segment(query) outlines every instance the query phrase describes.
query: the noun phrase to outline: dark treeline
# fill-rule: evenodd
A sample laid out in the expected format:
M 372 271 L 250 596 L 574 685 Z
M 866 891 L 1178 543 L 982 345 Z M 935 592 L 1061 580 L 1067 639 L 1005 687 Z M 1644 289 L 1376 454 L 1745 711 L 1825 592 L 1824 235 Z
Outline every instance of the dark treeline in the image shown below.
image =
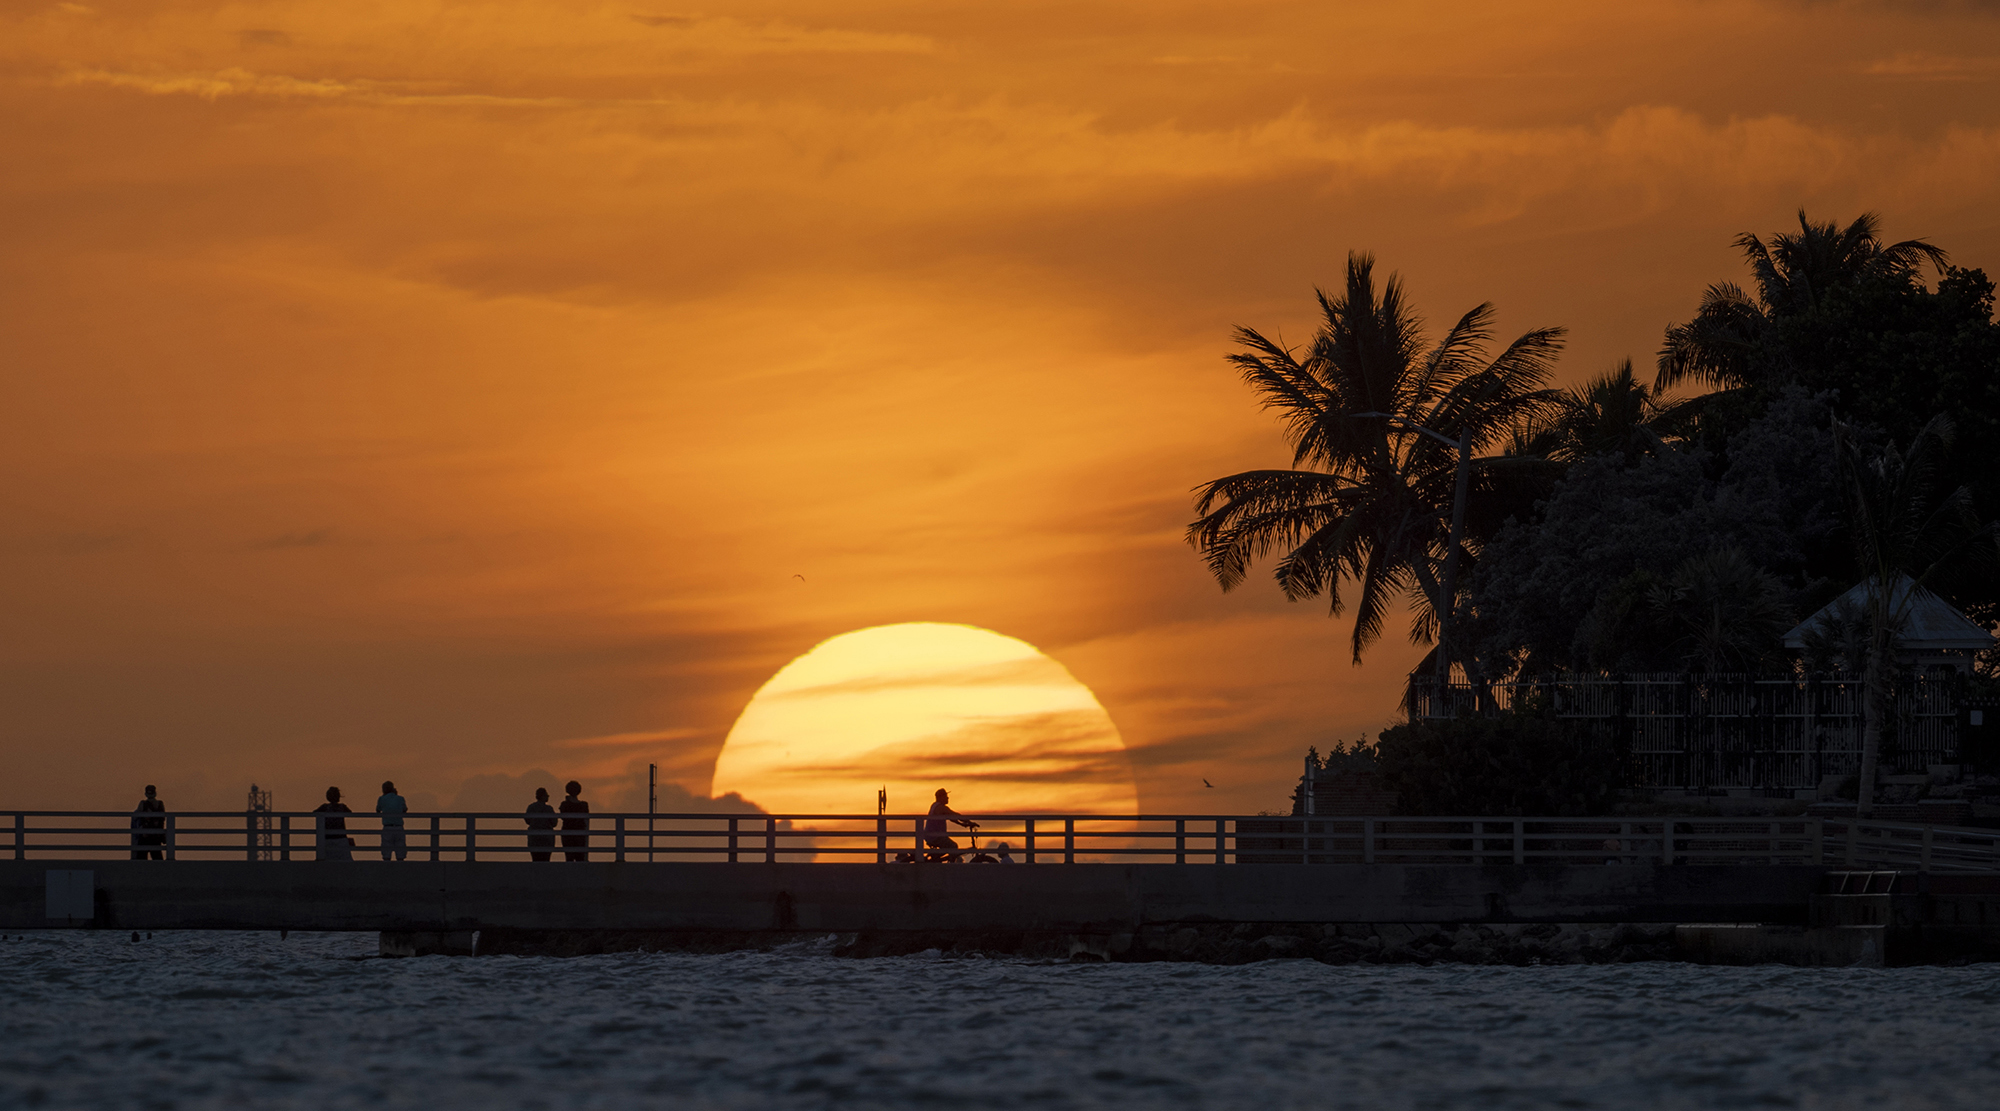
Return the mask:
M 1495 805 L 1561 798 L 1564 810 L 1601 808 L 1618 778 L 1591 764 L 1568 728 L 1518 709 L 1485 724 L 1494 681 L 1562 672 L 1858 672 L 1864 677 L 1858 800 L 1868 814 L 1898 659 L 1897 636 L 1920 591 L 1903 589 L 1905 576 L 1991 629 L 2000 623 L 2000 326 L 1994 322 L 1994 282 L 1926 241 L 1885 242 L 1873 214 L 1844 225 L 1814 222 L 1801 212 L 1797 231 L 1737 238 L 1748 281 L 1711 284 L 1687 321 L 1667 327 L 1650 376 L 1626 361 L 1571 390 L 1549 386 L 1563 329 L 1535 328 L 1494 351 L 1490 305 L 1478 305 L 1432 342 L 1394 276 L 1378 284 L 1370 256 L 1350 255 L 1344 288 L 1318 297 L 1322 321 L 1309 344 L 1295 350 L 1245 327 L 1232 360 L 1268 409 L 1278 412 L 1293 453 L 1292 467 L 1233 474 L 1200 487 L 1189 538 L 1225 590 L 1242 583 L 1252 563 L 1276 552 L 1275 578 L 1291 600 L 1325 596 L 1333 613 L 1353 612 L 1352 655 L 1357 663 L 1399 603 L 1413 611 L 1412 641 L 1436 645 L 1418 674 L 1466 681 L 1472 718 L 1451 697 L 1436 716 L 1382 734 L 1382 772 L 1408 795 L 1466 790 L 1485 798 L 1497 777 L 1520 780 Z M 1858 583 L 1864 601 L 1817 625 L 1800 656 L 1785 651 L 1786 632 Z M 2000 652 L 1987 652 L 1978 667 L 1982 682 L 2000 686 Z M 1468 804 L 1456 795 L 1407 805 Z
M 1568 391 L 1548 386 L 1562 330 L 1535 329 L 1488 357 L 1490 306 L 1477 307 L 1432 344 L 1394 277 L 1377 285 L 1370 257 L 1351 257 L 1344 290 L 1320 294 L 1321 324 L 1310 345 L 1292 350 L 1243 328 L 1233 362 L 1286 426 L 1294 467 L 1229 476 L 1202 487 L 1189 536 L 1225 589 L 1238 584 L 1256 558 L 1278 551 L 1277 580 L 1290 598 L 1328 597 L 1333 613 L 1353 612 L 1356 660 L 1399 600 L 1417 613 L 1411 639 L 1443 645 L 1424 665 L 1480 682 L 1567 670 L 1734 672 L 1798 666 L 1780 644 L 1789 627 L 1870 574 L 1856 541 L 1853 470 L 1898 466 L 1920 453 L 1935 457 L 1903 478 L 1922 482 L 1919 508 L 1989 522 L 2000 514 L 2000 326 L 1994 322 L 1994 283 L 1983 271 L 1955 266 L 1943 247 L 1920 241 L 1885 242 L 1873 214 L 1844 225 L 1814 222 L 1801 212 L 1798 230 L 1737 238 L 1747 274 L 1709 286 L 1689 319 L 1667 329 L 1650 374 L 1627 361 Z M 2000 583 L 1989 546 L 1931 563 L 1924 584 L 1990 627 L 2000 624 Z M 1835 637 L 1809 650 L 1808 668 L 1859 670 L 1862 662 Z
M 1916 241 L 1884 244 L 1872 214 L 1844 226 L 1810 222 L 1802 212 L 1798 232 L 1738 238 L 1751 281 L 1710 285 L 1692 319 L 1667 329 L 1652 385 L 1639 381 L 1627 365 L 1567 394 L 1551 429 L 1528 430 L 1522 448 L 1564 463 L 1531 512 L 1510 515 L 1486 535 L 1466 602 L 1478 616 L 1472 651 L 1493 661 L 1486 670 L 1543 673 L 1558 670 L 1752 671 L 1793 666 L 1778 640 L 1786 629 L 1871 573 L 1858 556 L 1849 484 L 1842 482 L 1836 428 L 1855 459 L 1905 458 L 1935 417 L 1940 451 L 1923 498 L 1940 507 L 1962 486 L 1978 521 L 2000 516 L 2000 327 L 1994 323 L 1994 284 L 1983 271 L 1953 266 L 1943 248 Z M 1959 558 L 1943 559 L 1924 583 L 1990 627 L 2000 622 L 2000 580 L 1983 548 L 1968 545 Z M 1836 638 L 1811 646 L 1804 665 L 1820 670 L 1861 668 Z

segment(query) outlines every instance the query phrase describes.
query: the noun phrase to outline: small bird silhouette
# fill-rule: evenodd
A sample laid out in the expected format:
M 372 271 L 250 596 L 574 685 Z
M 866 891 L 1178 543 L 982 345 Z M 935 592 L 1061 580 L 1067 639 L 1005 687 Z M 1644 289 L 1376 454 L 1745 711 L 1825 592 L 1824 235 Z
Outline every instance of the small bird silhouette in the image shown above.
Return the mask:
M 804 576 L 801 574 L 795 574 L 792 576 L 802 582 L 806 581 Z
M 1204 777 L 1202 780 L 1204 787 L 1213 789 L 1214 785 L 1208 781 Z

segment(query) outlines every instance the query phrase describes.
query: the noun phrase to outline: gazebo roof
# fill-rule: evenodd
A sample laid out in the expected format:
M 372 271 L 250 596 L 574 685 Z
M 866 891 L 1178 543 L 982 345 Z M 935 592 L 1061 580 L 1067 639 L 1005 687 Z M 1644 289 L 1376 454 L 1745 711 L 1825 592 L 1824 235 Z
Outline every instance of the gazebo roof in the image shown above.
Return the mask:
M 1906 620 L 1897 642 L 1905 651 L 1982 650 L 1993 647 L 1994 637 L 1947 602 L 1915 583 L 1906 575 L 1899 575 L 1891 588 L 1891 604 L 1901 608 L 1907 601 Z M 1783 639 L 1787 648 L 1803 648 L 1806 633 L 1840 610 L 1863 614 L 1870 596 L 1870 583 L 1864 580 L 1790 630 Z

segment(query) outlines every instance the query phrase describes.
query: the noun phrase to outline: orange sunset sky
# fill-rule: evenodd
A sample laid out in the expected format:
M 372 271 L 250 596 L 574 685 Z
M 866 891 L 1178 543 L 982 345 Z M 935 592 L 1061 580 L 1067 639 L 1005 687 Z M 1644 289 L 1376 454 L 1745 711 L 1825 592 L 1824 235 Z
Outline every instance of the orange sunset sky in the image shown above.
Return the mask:
M 239 807 L 252 779 L 301 810 L 330 782 L 365 800 L 393 777 L 418 806 L 521 804 L 520 774 L 584 778 L 598 807 L 643 804 L 644 764 L 703 798 L 724 736 L 757 687 L 828 636 L 898 621 L 973 623 L 1037 645 L 1093 691 L 1126 742 L 1143 810 L 1252 811 L 1284 805 L 1302 750 L 1388 724 L 1416 650 L 1392 630 L 1360 669 L 1321 603 L 1286 604 L 1265 577 L 1223 596 L 1180 538 L 1198 482 L 1287 459 L 1277 428 L 1223 362 L 1234 324 L 1306 336 L 1314 284 L 1336 282 L 1348 249 L 1374 250 L 1436 323 L 1492 299 L 1504 334 L 1567 325 L 1566 382 L 1632 356 L 1648 369 L 1664 325 L 1690 314 L 1706 282 L 1741 277 L 1731 237 L 1880 210 L 1889 238 L 1929 237 L 1966 265 L 2000 268 L 2000 3 L 1849 3 L 809 2 L 707 4 L 0 2 L 0 806 L 129 808 L 149 781 L 177 808 Z

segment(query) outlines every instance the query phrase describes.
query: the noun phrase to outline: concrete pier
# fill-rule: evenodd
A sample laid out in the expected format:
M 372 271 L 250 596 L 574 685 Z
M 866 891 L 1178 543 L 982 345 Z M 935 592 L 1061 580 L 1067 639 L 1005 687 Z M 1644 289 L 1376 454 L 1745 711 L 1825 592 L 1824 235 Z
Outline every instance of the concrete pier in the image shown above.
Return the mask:
M 1802 925 L 1824 869 L 1805 865 L 1226 865 L 1081 864 L 1036 866 L 458 862 L 352 863 L 73 861 L 0 861 L 0 930 L 70 926 L 121 929 L 379 930 L 462 934 L 469 931 L 718 931 L 829 932 L 1021 930 L 1115 933 L 1172 923 L 1628 923 L 1755 922 Z

